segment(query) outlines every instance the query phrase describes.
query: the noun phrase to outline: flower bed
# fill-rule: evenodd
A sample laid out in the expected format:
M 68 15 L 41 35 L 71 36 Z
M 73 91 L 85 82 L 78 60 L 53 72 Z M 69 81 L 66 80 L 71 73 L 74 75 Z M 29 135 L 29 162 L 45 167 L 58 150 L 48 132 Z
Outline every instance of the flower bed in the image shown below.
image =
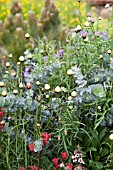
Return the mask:
M 59 169 L 70 170 L 89 170 L 93 169 L 97 170 L 102 169 L 108 170 L 112 168 L 113 162 L 113 150 L 112 146 L 113 136 L 113 98 L 113 52 L 112 48 L 113 44 L 113 38 L 112 34 L 113 30 L 113 26 L 112 22 L 106 32 L 102 32 L 98 29 L 102 18 L 98 18 L 98 25 L 89 13 L 85 23 L 67 31 L 66 38 L 63 43 L 54 41 L 48 41 L 46 37 L 36 40 L 38 41 L 37 45 L 33 47 L 32 51 L 28 48 L 24 53 L 24 55 L 19 56 L 18 60 L 15 65 L 13 53 L 8 55 L 5 67 L 1 67 L 0 74 L 0 154 L 0 168 L 7 170 L 55 170 Z M 26 40 L 29 36 L 25 36 Z

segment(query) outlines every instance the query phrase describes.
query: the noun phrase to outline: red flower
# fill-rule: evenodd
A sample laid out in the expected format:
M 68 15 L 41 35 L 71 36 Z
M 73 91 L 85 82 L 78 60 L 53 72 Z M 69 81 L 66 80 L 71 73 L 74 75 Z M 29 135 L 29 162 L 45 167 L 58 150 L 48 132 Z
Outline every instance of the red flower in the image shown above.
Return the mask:
M 25 168 L 24 167 L 20 167 L 19 170 L 25 170 Z
M 54 158 L 52 161 L 56 167 L 58 164 L 59 158 Z
M 1 118 L 4 114 L 3 110 L 1 113 L 0 111 L 0 116 Z
M 46 133 L 42 133 L 41 138 L 42 136 L 44 147 L 46 145 L 48 141 L 51 136 L 51 135 Z
M 54 167 L 56 167 L 56 170 L 60 168 L 60 164 L 58 164 Z
M 34 144 L 32 143 L 28 145 L 30 151 L 33 152 L 34 150 Z
M 73 166 L 72 163 L 68 163 L 70 164 L 66 163 L 66 167 L 70 169 L 68 170 L 72 170 Z
M 38 170 L 38 167 L 34 165 L 35 166 L 29 166 L 27 167 L 31 170 Z
M 68 157 L 68 153 L 66 152 L 61 152 L 62 160 L 66 160 Z

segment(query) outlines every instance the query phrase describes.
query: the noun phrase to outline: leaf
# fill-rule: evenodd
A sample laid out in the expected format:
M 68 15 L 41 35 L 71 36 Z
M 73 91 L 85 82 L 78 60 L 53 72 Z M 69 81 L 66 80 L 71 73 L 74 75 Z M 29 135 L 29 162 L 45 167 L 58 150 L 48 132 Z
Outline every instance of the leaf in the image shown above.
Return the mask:
M 93 147 L 91 147 L 87 149 L 86 152 L 92 151 L 96 152 L 94 151 L 97 151 L 97 149 Z
M 102 170 L 103 166 L 104 165 L 100 162 L 95 162 L 97 169 L 101 169 Z

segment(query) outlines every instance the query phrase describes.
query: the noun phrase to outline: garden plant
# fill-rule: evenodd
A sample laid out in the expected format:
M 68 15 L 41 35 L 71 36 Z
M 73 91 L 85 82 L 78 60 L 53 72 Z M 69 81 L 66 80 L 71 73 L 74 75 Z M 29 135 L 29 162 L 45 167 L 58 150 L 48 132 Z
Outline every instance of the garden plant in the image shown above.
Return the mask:
M 82 13 L 78 20 L 78 25 L 65 30 L 65 37 L 63 41 L 59 39 L 54 40 L 50 40 L 46 34 L 48 31 L 45 26 L 45 35 L 41 37 L 37 34 L 36 38 L 30 31 L 29 34 L 25 31 L 24 38 L 26 42 L 35 38 L 32 49 L 28 46 L 23 53 L 19 55 L 17 62 L 14 57 L 13 53 L 9 53 L 6 59 L 5 66 L 0 65 L 0 170 L 84 170 L 113 170 L 113 22 L 109 22 L 103 33 L 100 28 L 102 18 L 94 19 L 89 11 L 82 21 Z M 46 10 L 50 1 L 46 0 L 45 2 L 45 6 L 40 14 L 48 12 Z M 81 10 L 82 0 L 77 0 L 76 2 Z M 21 42 L 19 48 L 23 48 L 23 44 Z M 54 9 L 58 9 L 55 5 Z M 60 21 L 58 16 L 57 21 Z M 21 7 L 19 9 L 21 13 Z

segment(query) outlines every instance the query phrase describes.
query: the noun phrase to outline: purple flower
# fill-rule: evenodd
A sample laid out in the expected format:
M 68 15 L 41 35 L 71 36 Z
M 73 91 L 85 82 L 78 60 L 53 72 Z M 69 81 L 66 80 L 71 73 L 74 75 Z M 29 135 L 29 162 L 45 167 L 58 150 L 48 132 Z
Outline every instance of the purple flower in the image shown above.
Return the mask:
M 24 72 L 24 77 L 27 77 L 29 74 L 29 72 Z
M 26 66 L 25 68 L 24 77 L 27 77 L 29 75 L 30 67 L 31 66 Z
M 48 58 L 48 56 L 44 56 L 43 59 L 45 62 Z
M 63 55 L 64 54 L 64 50 L 62 49 L 57 52 L 57 57 L 59 57 Z
M 92 40 L 93 42 L 95 38 L 93 37 L 95 36 L 92 36 Z
M 25 72 L 29 72 L 30 68 L 30 66 L 26 66 L 25 68 Z

